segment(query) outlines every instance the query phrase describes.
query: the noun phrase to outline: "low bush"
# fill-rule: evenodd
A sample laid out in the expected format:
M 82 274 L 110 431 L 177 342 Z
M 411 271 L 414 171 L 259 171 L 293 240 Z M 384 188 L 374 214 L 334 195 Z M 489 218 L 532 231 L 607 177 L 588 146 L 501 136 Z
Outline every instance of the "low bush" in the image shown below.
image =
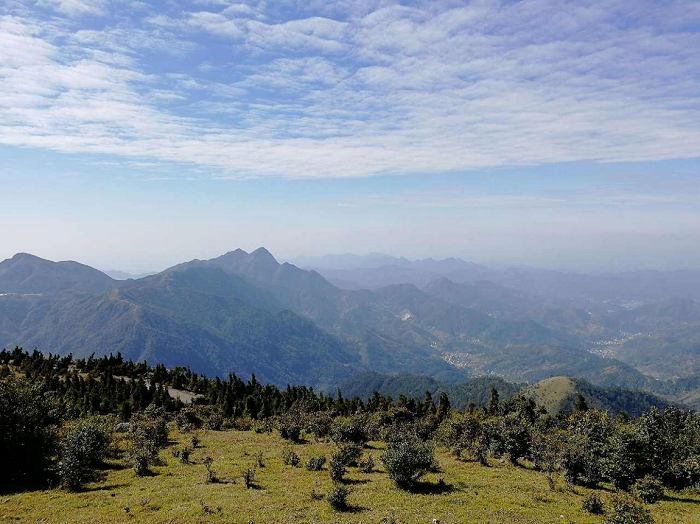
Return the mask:
M 300 458 L 294 451 L 289 449 L 285 449 L 282 453 L 282 457 L 284 464 L 289 466 L 296 467 L 300 464 Z
M 604 514 L 605 510 L 604 504 L 602 500 L 599 495 L 595 494 L 591 494 L 584 499 L 582 503 L 582 509 L 588 513 L 595 515 L 600 515 Z
M 337 452 L 331 455 L 329 463 L 329 474 L 332 481 L 336 483 L 342 482 L 344 478 L 346 471 L 345 463 L 343 462 L 342 457 L 339 456 Z
M 375 467 L 375 462 L 373 457 L 370 453 L 366 457 L 358 462 L 358 468 L 361 472 L 369 474 L 373 472 Z
M 662 482 L 651 476 L 645 476 L 634 483 L 632 490 L 633 494 L 645 503 L 650 504 L 656 503 L 658 501 L 664 496 L 664 488 Z
M 305 466 L 307 470 L 312 471 L 321 471 L 326 461 L 326 456 L 322 456 L 318 457 L 310 457 Z
M 335 484 L 326 498 L 333 509 L 337 511 L 344 511 L 348 509 L 347 498 L 350 492 L 348 488 Z
M 102 463 L 108 452 L 110 441 L 110 435 L 106 426 L 101 422 L 85 420 L 70 427 L 60 445 L 60 461 L 58 467 L 58 472 L 62 487 L 72 490 L 77 490 L 86 482 L 94 478 L 97 466 Z
M 252 489 L 255 485 L 255 466 L 247 469 L 243 476 L 244 484 L 247 489 Z
M 298 418 L 290 416 L 284 416 L 279 419 L 278 424 L 278 429 L 281 437 L 287 440 L 297 443 L 301 441 L 301 436 L 303 428 Z
M 622 494 L 615 497 L 612 502 L 612 508 L 607 519 L 604 524 L 654 524 L 654 520 L 649 511 L 639 502 L 631 496 Z
M 337 452 L 338 457 L 342 461 L 345 466 L 356 467 L 362 455 L 362 447 L 357 444 L 345 444 L 340 446 Z
M 332 422 L 330 433 L 331 438 L 336 445 L 353 444 L 364 446 L 368 440 L 366 428 L 367 422 L 364 417 L 357 416 L 347 419 L 338 419 Z
M 382 454 L 381 459 L 384 466 L 390 478 L 400 487 L 408 487 L 412 485 L 432 468 L 435 463 L 433 447 L 429 444 L 423 442 L 416 437 L 409 437 L 402 440 L 398 440 L 390 443 L 386 451 Z

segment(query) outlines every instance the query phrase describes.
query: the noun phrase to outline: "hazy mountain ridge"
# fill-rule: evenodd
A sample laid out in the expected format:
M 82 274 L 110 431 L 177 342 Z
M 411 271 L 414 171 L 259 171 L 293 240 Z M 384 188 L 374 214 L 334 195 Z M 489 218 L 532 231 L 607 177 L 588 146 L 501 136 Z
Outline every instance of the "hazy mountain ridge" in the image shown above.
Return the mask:
M 39 294 L 72 291 L 92 293 L 101 293 L 119 285 L 117 281 L 103 273 L 89 266 L 72 261 L 53 262 L 25 253 L 18 253 L 14 257 L 0 262 L 0 294 L 14 293 L 21 294 Z
M 656 391 L 663 385 L 613 356 L 634 363 L 624 344 L 595 346 L 595 340 L 616 336 L 624 326 L 649 325 L 652 318 L 666 334 L 687 332 L 692 340 L 699 308 L 691 299 L 627 308 L 581 299 L 572 304 L 557 298 L 550 299 L 498 283 L 481 280 L 465 284 L 441 276 L 420 289 L 410 282 L 369 290 L 338 289 L 317 272 L 303 270 L 289 263 L 279 263 L 264 247 L 249 253 L 239 249 L 210 260 L 194 260 L 142 279 L 118 282 L 87 266 L 77 265 L 88 281 L 87 285 L 56 271 L 56 263 L 28 258 L 30 264 L 47 270 L 35 276 L 32 289 L 47 293 L 41 297 L 26 294 L 0 296 L 0 345 L 16 344 L 82 356 L 120 351 L 128 357 L 185 366 L 212 374 L 256 374 L 260 379 L 280 384 L 291 382 L 330 386 L 361 370 L 430 375 L 448 384 L 457 384 L 471 374 L 499 375 L 516 382 L 533 382 L 559 375 L 578 376 L 602 386 L 622 386 Z M 1 263 L 11 268 L 0 281 L 0 290 L 16 284 L 23 256 Z M 476 266 L 453 258 L 442 262 L 428 259 L 419 263 L 420 267 L 451 269 Z M 694 398 L 693 390 L 680 388 L 673 394 Z M 685 365 L 692 362 L 695 345 L 686 350 Z M 112 287 L 108 291 L 99 293 L 94 281 Z M 647 359 L 662 360 L 655 346 Z
M 639 416 L 653 407 L 663 408 L 673 404 L 654 394 L 614 387 L 597 387 L 582 379 L 566 377 L 553 377 L 542 380 L 532 385 L 508 382 L 499 377 L 491 376 L 477 377 L 456 385 L 449 386 L 427 376 L 406 374 L 386 375 L 370 372 L 362 372 L 341 383 L 339 387 L 346 397 L 358 396 L 367 399 L 376 391 L 396 399 L 401 395 L 416 399 L 424 399 L 427 391 L 436 400 L 442 392 L 447 394 L 452 405 L 457 409 L 465 410 L 471 402 L 477 407 L 483 407 L 487 405 L 493 388 L 497 390 L 501 401 L 520 395 L 533 398 L 538 406 L 545 408 L 549 414 L 555 415 L 560 411 L 572 411 L 577 394 L 583 395 L 589 407 L 609 411 L 614 414 L 624 412 L 631 416 Z

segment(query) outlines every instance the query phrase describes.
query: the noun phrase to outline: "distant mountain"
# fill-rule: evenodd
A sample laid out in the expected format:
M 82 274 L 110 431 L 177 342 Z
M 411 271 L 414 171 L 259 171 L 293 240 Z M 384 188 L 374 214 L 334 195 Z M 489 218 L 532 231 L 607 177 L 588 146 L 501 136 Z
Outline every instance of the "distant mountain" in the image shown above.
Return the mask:
M 0 262 L 0 294 L 14 293 L 23 294 L 41 294 L 71 291 L 83 292 L 95 294 L 104 292 L 116 286 L 117 282 L 105 274 L 91 267 L 72 261 L 54 262 L 24 253 L 20 253 L 9 259 Z
M 174 366 L 186 366 L 211 375 L 225 375 L 232 371 L 245 378 L 254 373 L 261 381 L 284 385 L 288 383 L 310 383 L 316 385 L 335 382 L 359 366 L 357 351 L 345 342 L 324 332 L 311 322 L 279 307 L 273 297 L 256 290 L 242 278 L 221 271 L 194 268 L 190 270 L 166 272 L 98 296 L 87 296 L 52 301 L 40 298 L 18 297 L 14 300 L 0 300 L 0 317 L 9 317 L 8 308 L 23 302 L 25 316 L 17 324 L 19 333 L 2 333 L 3 343 L 20 343 L 27 347 L 38 347 L 60 354 L 71 353 L 80 358 L 94 353 L 100 355 L 119 351 L 127 358 Z M 237 297 L 246 297 L 248 303 Z
M 223 375 L 233 372 L 245 376 L 254 373 L 262 380 L 284 385 L 288 382 L 327 387 L 354 374 L 368 370 L 388 375 L 404 374 L 427 375 L 450 388 L 471 376 L 500 376 L 509 381 L 531 383 L 557 376 L 577 376 L 597 385 L 644 389 L 666 395 L 668 383 L 647 375 L 668 379 L 699 373 L 700 309 L 692 299 L 672 299 L 642 302 L 598 301 L 583 297 L 572 300 L 540 295 L 502 283 L 486 280 L 460 282 L 444 276 L 428 281 L 422 289 L 411 283 L 392 284 L 374 289 L 347 290 L 333 285 L 318 272 L 279 262 L 265 248 L 248 253 L 238 249 L 213 259 L 184 262 L 159 274 L 135 280 L 115 280 L 96 270 L 74 262 L 56 263 L 21 254 L 0 264 L 0 346 L 17 344 L 53 353 L 102 354 L 119 351 L 130 358 L 175 365 L 188 365 L 200 372 Z M 460 259 L 409 261 L 399 258 L 397 262 L 418 272 L 440 271 L 476 275 L 488 270 Z M 668 395 L 695 398 L 692 388 Z
M 140 279 L 157 273 L 155 272 L 132 273 L 119 270 L 108 270 L 103 272 L 115 280 Z
M 543 407 L 551 414 L 573 410 L 576 397 L 581 393 L 589 407 L 609 411 L 614 414 L 624 412 L 633 417 L 638 417 L 653 407 L 662 409 L 671 405 L 671 403 L 653 394 L 639 391 L 633 391 L 615 387 L 603 388 L 594 386 L 584 380 L 566 377 L 554 377 L 539 382 L 523 390 L 521 394 L 533 398 L 538 405 Z
M 449 386 L 426 376 L 405 374 L 385 375 L 369 372 L 362 372 L 341 383 L 339 387 L 346 397 L 357 396 L 366 400 L 376 391 L 396 399 L 402 394 L 410 398 L 423 399 L 427 390 L 436 401 L 441 392 L 445 392 L 455 408 L 463 410 L 471 403 L 478 407 L 486 406 L 493 387 L 498 391 L 500 400 L 505 400 L 520 394 L 532 398 L 538 405 L 544 408 L 551 414 L 572 410 L 577 394 L 582 394 L 590 407 L 608 411 L 615 414 L 623 411 L 632 416 L 639 416 L 653 407 L 664 408 L 672 403 L 653 394 L 613 387 L 607 388 L 594 386 L 584 380 L 565 377 L 553 377 L 538 382 L 531 386 L 508 382 L 498 377 L 485 376 L 471 379 L 458 385 Z
M 529 268 L 494 269 L 457 258 L 412 260 L 385 255 L 364 257 L 346 254 L 337 256 L 296 258 L 303 267 L 316 270 L 334 284 L 347 289 L 373 289 L 392 284 L 411 283 L 421 288 L 441 276 L 459 283 L 472 283 L 480 281 L 488 281 L 529 294 L 553 299 L 622 300 L 657 300 L 667 298 L 688 298 L 700 300 L 700 270 L 656 271 L 637 271 L 614 274 L 595 275 Z

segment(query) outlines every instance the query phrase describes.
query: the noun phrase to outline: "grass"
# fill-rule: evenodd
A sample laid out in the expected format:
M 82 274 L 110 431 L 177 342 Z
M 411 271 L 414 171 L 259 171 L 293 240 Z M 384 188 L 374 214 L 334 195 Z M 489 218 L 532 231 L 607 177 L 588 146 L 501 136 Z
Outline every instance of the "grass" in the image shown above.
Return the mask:
M 417 490 L 408 492 L 396 489 L 382 470 L 379 458 L 383 444 L 374 443 L 365 453 L 373 453 L 378 470 L 368 475 L 348 467 L 347 485 L 352 491 L 348 499 L 350 511 L 341 513 L 332 511 L 327 501 L 312 497 L 312 493 L 326 495 L 332 487 L 327 469 L 316 472 L 284 465 L 280 452 L 290 445 L 275 434 L 258 434 L 251 432 L 199 432 L 201 445 L 191 456 L 192 464 L 183 464 L 167 449 L 160 451 L 164 464 L 153 468 L 154 476 L 138 478 L 117 459 L 111 461 L 99 481 L 89 484 L 79 494 L 56 490 L 26 492 L 0 496 L 0 522 L 86 523 L 215 523 L 266 524 L 343 523 L 424 524 L 438 518 L 442 524 L 487 523 L 559 523 L 601 523 L 603 518 L 586 514 L 581 508 L 581 501 L 591 491 L 583 488 L 568 489 L 560 479 L 557 490 L 549 491 L 545 476 L 526 467 L 515 467 L 500 461 L 491 461 L 491 468 L 458 461 L 444 451 L 437 451 L 441 471 L 427 475 Z M 700 495 L 696 494 L 673 494 L 650 508 L 657 522 L 667 524 L 688 524 L 700 522 Z M 293 446 L 303 465 L 311 456 L 330 455 L 333 446 L 325 443 L 309 443 Z M 255 489 L 246 489 L 242 474 L 255 464 L 258 453 L 263 455 L 265 467 L 255 470 Z M 213 459 L 213 469 L 222 483 L 206 484 L 205 456 Z M 173 432 L 174 446 L 186 445 L 191 436 Z M 606 502 L 612 493 L 600 491 Z M 443 478 L 447 486 L 441 487 L 439 478 Z

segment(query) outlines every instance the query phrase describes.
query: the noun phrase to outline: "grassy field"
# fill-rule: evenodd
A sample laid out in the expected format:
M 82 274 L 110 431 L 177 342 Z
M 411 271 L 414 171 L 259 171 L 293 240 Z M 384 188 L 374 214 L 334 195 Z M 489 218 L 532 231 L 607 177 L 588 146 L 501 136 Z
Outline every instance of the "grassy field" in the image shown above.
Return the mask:
M 367 475 L 349 467 L 347 486 L 352 490 L 349 499 L 351 510 L 341 513 L 332 511 L 327 501 L 314 499 L 311 493 L 326 494 L 331 487 L 327 466 L 317 473 L 284 465 L 280 452 L 289 445 L 276 434 L 231 431 L 225 432 L 199 431 L 200 446 L 191 457 L 193 464 L 182 464 L 170 451 L 189 440 L 192 435 L 170 434 L 177 442 L 160 452 L 164 465 L 155 468 L 152 476 L 139 478 L 118 459 L 110 460 L 99 481 L 87 485 L 83 492 L 69 493 L 58 489 L 5 495 L 0 500 L 0 522 L 84 523 L 89 524 L 125 522 L 140 523 L 239 523 L 243 524 L 304 523 L 382 523 L 429 524 L 436 518 L 443 524 L 486 523 L 601 523 L 602 517 L 589 515 L 581 510 L 581 502 L 589 490 L 582 488 L 570 489 L 558 478 L 556 491 L 549 490 L 545 476 L 530 469 L 492 460 L 489 468 L 458 461 L 446 452 L 437 450 L 441 472 L 427 475 L 419 490 L 408 492 L 397 489 L 382 471 L 379 459 L 382 445 L 377 444 L 364 452 L 373 454 L 379 470 Z M 668 493 L 665 499 L 650 508 L 658 524 L 700 524 L 700 493 Z M 292 446 L 304 464 L 309 457 L 330 454 L 332 445 L 310 442 Z M 241 476 L 254 463 L 257 453 L 262 453 L 265 467 L 256 469 L 256 489 L 246 489 Z M 213 459 L 213 468 L 222 482 L 217 484 L 206 483 L 205 456 Z M 598 490 L 605 501 L 612 495 L 608 490 Z M 445 489 L 437 482 L 444 477 Z

